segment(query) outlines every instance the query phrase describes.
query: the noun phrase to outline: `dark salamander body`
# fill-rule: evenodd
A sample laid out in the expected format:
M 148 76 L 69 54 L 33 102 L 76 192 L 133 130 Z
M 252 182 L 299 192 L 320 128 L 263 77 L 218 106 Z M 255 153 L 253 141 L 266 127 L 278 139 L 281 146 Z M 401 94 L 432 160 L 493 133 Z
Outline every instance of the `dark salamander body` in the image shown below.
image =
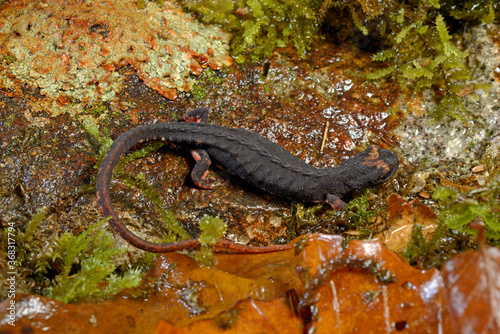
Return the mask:
M 145 125 L 129 130 L 116 139 L 102 162 L 98 175 L 96 188 L 99 206 L 105 216 L 112 216 L 109 224 L 127 241 L 140 249 L 156 252 L 166 252 L 189 248 L 196 248 L 200 246 L 198 240 L 194 239 L 174 243 L 162 244 L 151 243 L 137 237 L 124 226 L 113 209 L 108 191 L 113 170 L 123 155 L 136 144 L 145 141 L 165 141 L 188 147 L 197 161 L 192 173 L 194 182 L 204 188 L 211 188 L 206 178 L 207 170 L 212 160 L 230 173 L 238 176 L 250 184 L 274 195 L 304 202 L 326 202 L 336 209 L 342 209 L 346 204 L 340 199 L 349 192 L 381 184 L 392 178 L 398 168 L 399 159 L 391 151 L 372 145 L 362 152 L 337 167 L 320 169 L 308 165 L 278 145 L 259 135 L 243 129 L 230 128 L 202 123 L 166 123 Z M 246 252 L 262 252 L 286 249 L 290 246 L 249 247 L 237 244 L 221 239 L 215 246 Z M 198 109 L 193 112 L 206 112 L 206 109 Z

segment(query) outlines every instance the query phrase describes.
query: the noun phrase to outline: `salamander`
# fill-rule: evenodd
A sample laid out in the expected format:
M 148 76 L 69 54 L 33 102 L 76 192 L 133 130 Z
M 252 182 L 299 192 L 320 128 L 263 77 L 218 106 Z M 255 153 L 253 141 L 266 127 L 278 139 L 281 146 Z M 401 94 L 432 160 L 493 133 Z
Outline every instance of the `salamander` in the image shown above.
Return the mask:
M 211 189 L 210 180 L 207 176 L 210 163 L 214 162 L 230 173 L 239 177 L 248 183 L 274 195 L 302 202 L 326 202 L 334 209 L 342 209 L 346 204 L 341 198 L 351 191 L 379 185 L 389 180 L 396 173 L 399 163 L 398 157 L 389 150 L 372 145 L 352 158 L 344 161 L 337 167 L 319 169 L 307 164 L 277 144 L 258 134 L 242 129 L 207 124 L 208 110 L 204 108 L 197 108 L 183 116 L 187 122 L 150 124 L 136 127 L 120 135 L 113 143 L 102 162 L 98 174 L 96 186 L 98 204 L 104 216 L 111 216 L 110 225 L 120 236 L 135 247 L 152 252 L 162 253 L 200 247 L 199 241 L 194 239 L 162 244 L 153 243 L 143 240 L 128 230 L 120 220 L 112 205 L 109 190 L 113 171 L 122 156 L 136 144 L 148 141 L 158 141 L 169 142 L 189 148 L 196 162 L 191 174 L 194 183 L 201 188 Z M 283 250 L 291 247 L 286 245 L 275 245 L 263 247 L 252 247 L 235 243 L 222 239 L 215 246 L 221 248 L 240 252 L 257 253 Z

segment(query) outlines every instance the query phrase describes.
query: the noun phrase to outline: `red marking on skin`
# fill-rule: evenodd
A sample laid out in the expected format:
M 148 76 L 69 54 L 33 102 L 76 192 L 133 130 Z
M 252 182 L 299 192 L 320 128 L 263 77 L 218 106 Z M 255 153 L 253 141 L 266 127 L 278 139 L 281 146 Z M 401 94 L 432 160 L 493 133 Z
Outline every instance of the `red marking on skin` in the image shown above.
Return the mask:
M 194 184 L 198 187 L 202 189 L 209 190 L 213 189 L 212 185 L 207 181 L 205 179 L 205 175 L 203 178 L 204 183 L 197 182 L 197 181 L 193 179 Z
M 195 159 L 196 163 L 197 162 L 201 160 L 201 156 L 199 155 L 197 151 L 193 150 L 191 152 L 192 157 Z
M 379 149 L 378 147 L 374 147 L 374 148 L 369 154 L 369 159 L 366 159 L 368 160 L 362 162 L 362 165 L 369 167 L 374 167 L 378 169 L 381 169 L 387 173 L 390 169 L 390 168 L 384 161 L 379 159 L 380 158 Z

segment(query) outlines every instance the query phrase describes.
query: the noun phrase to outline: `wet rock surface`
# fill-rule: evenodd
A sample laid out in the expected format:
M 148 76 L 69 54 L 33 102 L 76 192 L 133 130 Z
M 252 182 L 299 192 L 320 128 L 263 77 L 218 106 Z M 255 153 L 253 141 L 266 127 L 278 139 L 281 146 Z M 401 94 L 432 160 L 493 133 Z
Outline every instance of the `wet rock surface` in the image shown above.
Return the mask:
M 370 198 L 377 208 L 385 206 L 388 194 L 395 192 L 412 196 L 422 190 L 430 174 L 435 173 L 439 164 L 463 176 L 484 157 L 485 152 L 491 152 L 491 161 L 498 161 L 498 144 L 498 110 L 495 106 L 498 96 L 498 64 L 485 66 L 485 71 L 495 73 L 477 75 L 493 84 L 490 92 L 478 92 L 480 101 L 469 101 L 469 107 L 486 113 L 478 116 L 474 113 L 472 129 L 452 121 L 458 128 L 443 130 L 446 120 L 433 124 L 406 106 L 418 105 L 421 111 L 429 108 L 420 97 L 405 98 L 395 83 L 370 82 L 350 75 L 346 71 L 368 71 L 371 65 L 370 56 L 348 45 L 337 45 L 328 41 L 317 41 L 303 61 L 290 49 L 278 49 L 270 59 L 225 67 L 219 71 L 207 70 L 199 74 L 198 83 L 189 93 L 176 91 L 178 98 L 173 101 L 158 93 L 136 65 L 123 66 L 116 73 L 121 88 L 108 99 L 102 99 L 98 105 L 80 105 L 77 112 L 62 114 L 51 109 L 49 104 L 33 104 L 38 100 L 48 99 L 43 88 L 17 78 L 14 86 L 3 85 L 0 95 L 0 221 L 4 227 L 13 220 L 20 229 L 39 209 L 45 208 L 48 213 L 38 233 L 42 239 L 63 231 L 78 233 L 102 217 L 96 205 L 95 192 L 96 164 L 100 143 L 81 126 L 86 118 L 94 119 L 103 135 L 115 138 L 130 128 L 145 123 L 179 121 L 186 110 L 201 106 L 211 109 L 210 122 L 227 126 L 245 128 L 258 133 L 278 143 L 302 159 L 317 167 L 333 167 L 372 143 L 397 151 L 402 159 L 402 167 L 395 180 L 373 190 Z M 212 191 L 197 189 L 188 176 L 193 161 L 188 152 L 170 144 L 142 158 L 129 163 L 125 170 L 136 175 L 143 174 L 146 182 L 158 192 L 165 207 L 173 211 L 181 223 L 193 237 L 198 232 L 197 223 L 205 214 L 222 217 L 229 225 L 228 235 L 231 239 L 254 245 L 288 241 L 290 233 L 289 218 L 291 201 L 271 196 L 251 187 L 216 167 L 210 173 L 216 180 Z M 161 237 L 164 227 L 152 204 L 141 192 L 115 181 L 112 186 L 113 200 L 123 219 L 134 232 L 146 238 Z M 322 221 L 316 231 L 332 231 L 335 221 Z M 466 140 L 456 148 L 451 144 L 462 139 Z M 481 58 L 470 57 L 481 67 Z M 471 34 L 485 34 L 473 30 Z M 403 117 L 403 109 L 410 111 Z

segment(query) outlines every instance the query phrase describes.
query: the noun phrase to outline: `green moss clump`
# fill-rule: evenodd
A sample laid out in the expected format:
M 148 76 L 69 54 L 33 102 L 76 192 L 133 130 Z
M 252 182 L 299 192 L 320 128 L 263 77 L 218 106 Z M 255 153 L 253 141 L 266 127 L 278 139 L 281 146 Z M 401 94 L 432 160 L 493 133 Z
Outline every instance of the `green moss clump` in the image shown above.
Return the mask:
M 440 217 L 444 224 L 450 228 L 472 235 L 476 235 L 477 231 L 469 227 L 469 223 L 474 221 L 482 223 L 484 225 L 486 241 L 492 245 L 500 246 L 500 181 L 496 180 L 490 184 L 487 188 L 481 189 L 465 194 L 446 188 L 440 188 L 434 193 L 433 198 L 439 201 L 442 209 Z
M 495 12 L 498 12 L 500 9 L 500 3 L 496 0 L 482 0 L 466 1 L 444 0 L 443 5 L 444 9 L 449 11 L 450 15 L 456 19 L 463 20 L 479 22 L 487 24 L 492 22 L 495 18 Z
M 16 238 L 16 247 L 15 266 L 19 267 L 19 272 L 22 276 L 27 277 L 27 286 L 32 286 L 32 292 L 71 304 L 80 300 L 101 300 L 115 295 L 124 289 L 138 286 L 142 279 L 144 272 L 138 269 L 132 269 L 125 271 L 119 276 L 116 272 L 117 267 L 114 261 L 115 256 L 125 253 L 126 249 L 115 249 L 112 234 L 100 228 L 108 219 L 104 219 L 94 224 L 78 236 L 66 232 L 59 236 L 55 235 L 51 237 L 49 244 L 42 244 L 36 237 L 36 233 L 40 224 L 46 216 L 46 210 L 39 210 L 26 225 L 24 231 L 18 230 Z M 6 236 L 5 232 L 2 237 Z
M 310 43 L 317 33 L 319 26 L 317 18 L 317 13 L 314 9 L 316 1 L 292 0 L 283 0 L 279 1 L 271 0 L 223 0 L 219 1 L 201 0 L 186 0 L 182 3 L 190 10 L 199 13 L 203 22 L 221 24 L 227 29 L 233 32 L 234 36 L 231 45 L 234 54 L 239 55 L 248 49 L 253 49 L 254 58 L 269 56 L 276 47 L 283 47 L 290 43 L 294 45 L 299 55 L 304 58 Z
M 432 238 L 428 242 L 423 233 L 423 226 L 418 224 L 414 224 L 412 230 L 409 242 L 402 254 L 405 259 L 413 266 L 425 269 L 436 267 L 440 267 L 450 258 L 454 255 L 456 250 L 460 248 L 459 244 L 464 237 L 460 234 L 448 229 L 446 225 L 440 222 Z
M 416 92 L 432 88 L 436 93 L 435 98 L 438 105 L 432 112 L 432 116 L 438 119 L 445 115 L 464 121 L 469 118 L 462 101 L 467 87 L 465 80 L 470 79 L 470 72 L 465 63 L 468 55 L 453 44 L 445 18 L 451 16 L 455 18 L 474 20 L 479 17 L 485 22 L 491 22 L 495 16 L 495 11 L 499 7 L 489 0 L 479 0 L 466 2 L 450 0 L 445 1 L 433 0 L 419 0 L 401 4 L 393 3 L 376 17 L 376 31 L 382 38 L 382 44 L 385 49 L 376 53 L 371 58 L 375 61 L 386 62 L 387 67 L 365 75 L 368 79 L 377 80 L 383 78 L 391 78 Z M 489 89 L 488 84 L 475 84 L 472 90 L 483 89 Z M 476 93 L 471 93 L 472 97 L 477 99 Z M 391 2 L 382 2 L 388 4 Z
M 350 227 L 354 228 L 362 226 L 370 223 L 371 219 L 377 215 L 377 211 L 367 209 L 369 208 L 368 197 L 370 191 L 366 190 L 365 194 L 354 199 L 349 202 L 343 211 L 349 213 L 345 216 L 349 222 Z
M 471 222 L 478 222 L 483 225 L 487 244 L 494 246 L 500 246 L 500 181 L 496 180 L 487 187 L 466 194 L 447 188 L 438 188 L 432 196 L 438 203 L 441 211 L 439 217 L 439 224 L 431 240 L 426 240 L 422 233 L 422 226 L 415 224 L 412 230 L 410 241 L 402 255 L 407 259 L 410 264 L 425 269 L 442 266 L 445 262 L 457 253 L 469 249 L 477 249 L 477 230 L 469 227 Z
M 214 217 L 204 216 L 201 220 L 199 225 L 201 230 L 201 233 L 198 239 L 202 245 L 198 251 L 196 252 L 194 257 L 197 261 L 206 265 L 213 265 L 213 247 L 221 238 L 226 231 L 227 230 L 227 226 L 226 222 L 219 218 Z
M 201 233 L 198 239 L 202 245 L 210 245 L 212 246 L 216 244 L 227 230 L 227 224 L 222 219 L 214 217 L 204 216 L 201 220 L 199 225 L 201 230 Z
M 138 286 L 144 274 L 140 270 L 134 269 L 127 271 L 120 276 L 114 273 L 117 268 L 113 260 L 115 256 L 123 254 L 127 248 L 119 249 L 114 247 L 113 237 L 111 233 L 98 228 L 109 219 L 103 219 L 76 237 L 70 233 L 64 233 L 58 240 L 58 254 L 56 258 L 60 265 L 61 271 L 55 276 L 53 284 L 47 288 L 47 296 L 54 299 L 69 303 L 75 302 L 82 299 L 101 300 L 116 294 L 124 289 Z
M 468 118 L 462 102 L 462 98 L 457 95 L 466 85 L 460 82 L 471 78 L 465 63 L 468 54 L 461 51 L 453 45 L 443 16 L 431 10 L 439 8 L 439 2 L 429 3 L 421 0 L 416 8 L 401 7 L 395 14 L 390 16 L 388 27 L 390 31 L 387 37 L 391 43 L 391 47 L 377 53 L 372 56 L 373 61 L 383 61 L 388 62 L 389 66 L 378 71 L 365 75 L 370 79 L 378 79 L 386 77 L 390 77 L 396 80 L 404 87 L 411 87 L 414 91 L 419 92 L 431 88 L 435 89 L 439 104 L 434 111 L 434 117 L 439 118 L 446 114 L 457 119 L 464 120 Z
M 109 136 L 102 134 L 96 121 L 93 117 L 82 117 L 82 127 L 99 142 L 99 149 L 97 160 L 95 166 L 96 169 L 98 169 L 101 163 L 112 144 L 113 140 Z
M 343 234 L 343 240 L 342 244 L 344 248 L 348 245 L 349 241 L 354 240 L 359 240 L 371 238 L 375 232 L 370 226 L 372 223 L 371 219 L 377 216 L 377 211 L 368 209 L 370 208 L 368 201 L 369 191 L 366 190 L 365 194 L 351 200 L 343 210 L 343 216 L 345 223 L 344 229 L 354 231 L 356 233 L 347 233 Z

